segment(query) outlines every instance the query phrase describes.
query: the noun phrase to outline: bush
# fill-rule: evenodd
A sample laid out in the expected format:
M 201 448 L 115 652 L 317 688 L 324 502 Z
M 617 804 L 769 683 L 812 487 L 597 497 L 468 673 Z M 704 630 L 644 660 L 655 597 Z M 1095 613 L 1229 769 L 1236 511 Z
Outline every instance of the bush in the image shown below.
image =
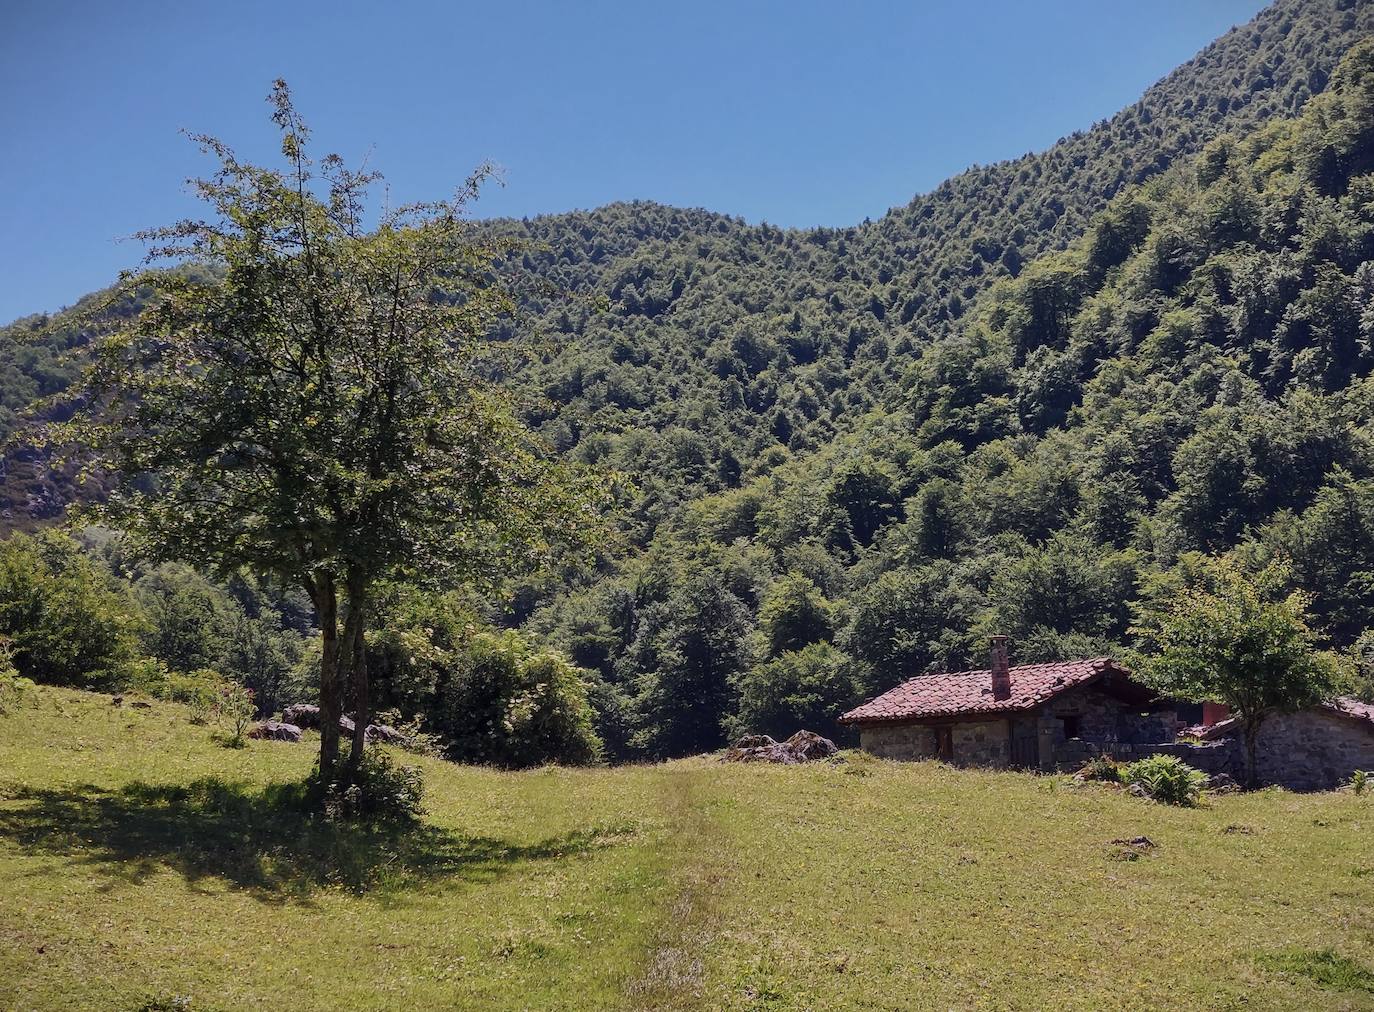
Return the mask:
M 828 643 L 813 643 L 800 650 L 788 651 L 777 658 L 746 671 L 736 682 L 739 698 L 737 715 L 727 720 L 727 728 L 732 738 L 748 733 L 765 733 L 781 740 L 800 729 L 811 730 L 840 741 L 853 739 L 854 731 L 836 723 L 839 716 L 862 699 L 864 686 L 856 675 L 856 665 L 847 655 Z
M 127 683 L 132 662 L 138 657 L 137 616 L 127 595 L 117 589 L 109 572 L 85 554 L 73 539 L 54 532 L 35 536 L 15 534 L 0 543 L 0 635 L 12 641 L 14 666 L 19 673 L 38 682 L 79 687 L 120 688 Z
M 7 713 L 19 703 L 26 692 L 34 686 L 32 680 L 19 675 L 12 664 L 12 651 L 8 640 L 0 639 L 0 714 Z
M 1363 795 L 1368 788 L 1370 776 L 1369 772 L 1364 770 L 1355 770 L 1352 776 L 1351 787 L 1355 795 Z
M 228 747 L 241 748 L 245 746 L 245 733 L 256 715 L 257 709 L 252 690 L 240 685 L 230 683 L 221 687 L 215 706 L 215 712 L 226 721 L 230 729 L 230 735 L 225 743 Z
M 602 746 L 593 728 L 593 713 L 581 671 L 557 654 L 533 650 L 517 633 L 478 633 L 454 660 L 454 668 L 439 691 L 431 727 L 451 743 L 447 751 L 449 759 L 517 768 L 553 763 L 584 765 L 599 760 Z
M 206 667 L 186 674 L 175 672 L 169 673 L 164 681 L 159 698 L 186 705 L 190 711 L 190 722 L 194 724 L 206 724 L 215 711 L 223 693 L 232 686 L 218 672 Z
M 1176 757 L 1164 755 L 1155 755 L 1131 763 L 1120 770 L 1121 781 L 1129 787 L 1137 787 L 1147 796 L 1160 803 L 1189 807 L 1196 804 L 1200 799 L 1206 776 Z
M 355 777 L 350 781 L 339 780 L 324 786 L 324 810 L 330 819 L 381 821 L 413 821 L 423 816 L 424 779 L 422 770 L 417 766 L 399 765 L 382 748 L 365 749 Z M 340 769 L 347 768 L 348 750 L 346 746 L 340 754 Z
M 1084 780 L 1100 781 L 1118 783 L 1122 780 L 1122 769 L 1109 755 L 1098 755 L 1089 759 L 1078 772 L 1077 776 Z

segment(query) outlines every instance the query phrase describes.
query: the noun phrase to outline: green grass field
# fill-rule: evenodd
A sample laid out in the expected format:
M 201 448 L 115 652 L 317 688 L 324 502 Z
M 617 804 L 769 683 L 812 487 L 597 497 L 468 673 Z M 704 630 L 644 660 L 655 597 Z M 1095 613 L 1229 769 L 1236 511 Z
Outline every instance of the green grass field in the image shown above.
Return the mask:
M 1374 797 L 1269 793 L 1217 798 L 1202 810 L 1171 810 L 1096 786 L 1074 788 L 1067 779 L 881 762 L 864 757 L 803 768 L 725 766 L 704 758 L 650 767 L 501 773 L 426 760 L 430 814 L 420 829 L 404 834 L 324 825 L 299 815 L 289 787 L 309 771 L 313 746 L 264 742 L 226 750 L 173 705 L 115 709 L 104 696 L 45 689 L 0 721 L 0 1008 L 134 1010 L 152 1001 L 187 995 L 191 1009 L 514 1009 L 1374 1008 Z M 1141 834 L 1157 845 L 1143 852 L 1111 842 Z

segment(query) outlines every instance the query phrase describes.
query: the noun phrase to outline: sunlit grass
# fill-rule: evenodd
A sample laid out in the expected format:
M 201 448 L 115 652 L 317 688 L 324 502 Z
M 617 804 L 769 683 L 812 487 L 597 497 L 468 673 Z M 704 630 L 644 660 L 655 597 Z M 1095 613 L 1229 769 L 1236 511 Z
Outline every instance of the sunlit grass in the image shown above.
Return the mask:
M 1273 792 L 1219 798 L 1196 811 L 1159 807 L 1100 786 L 1071 787 L 1066 780 L 851 759 L 806 767 L 735 767 L 700 758 L 656 767 L 509 774 L 427 761 L 429 817 L 413 832 L 324 824 L 303 814 L 296 795 L 313 757 L 310 745 L 256 742 L 242 751 L 221 748 L 174 707 L 113 708 L 104 697 L 42 689 L 34 705 L 0 720 L 0 1009 L 134 1009 L 154 997 L 191 996 L 193 1008 L 637 1008 L 1374 1008 L 1374 994 L 1357 987 L 1374 951 L 1374 801 L 1350 793 L 1304 796 Z M 1124 861 L 1117 840 L 1140 836 L 1156 844 Z M 1298 967 L 1292 954 L 1322 956 Z

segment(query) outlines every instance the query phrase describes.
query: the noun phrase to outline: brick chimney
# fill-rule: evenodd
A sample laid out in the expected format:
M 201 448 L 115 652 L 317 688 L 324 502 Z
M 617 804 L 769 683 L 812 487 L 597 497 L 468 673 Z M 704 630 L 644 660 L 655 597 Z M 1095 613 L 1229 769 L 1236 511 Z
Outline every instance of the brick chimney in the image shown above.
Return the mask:
M 1004 700 L 1010 698 L 1011 688 L 1007 639 L 1006 635 L 996 635 L 991 637 L 991 681 L 993 700 Z

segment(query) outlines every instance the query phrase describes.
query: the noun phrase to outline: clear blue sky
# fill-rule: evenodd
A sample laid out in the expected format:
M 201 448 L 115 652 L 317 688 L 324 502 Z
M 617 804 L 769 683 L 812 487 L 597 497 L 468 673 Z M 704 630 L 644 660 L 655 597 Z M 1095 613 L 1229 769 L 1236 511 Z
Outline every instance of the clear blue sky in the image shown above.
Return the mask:
M 969 165 L 1016 156 L 1108 116 L 1225 30 L 1252 18 L 1261 0 L 937 0 L 761 3 L 741 0 L 694 2 L 350 2 L 346 0 L 0 0 L 0 321 L 68 304 L 138 261 L 139 248 L 117 238 L 195 211 L 183 181 L 208 165 L 177 130 L 214 132 L 247 157 L 270 158 L 274 141 L 264 99 L 273 77 L 286 76 L 314 133 L 318 148 L 357 158 L 371 149 L 397 200 L 442 196 L 483 158 L 503 165 L 507 186 L 489 191 L 476 210 L 481 216 L 537 214 L 637 198 L 708 208 L 783 225 L 852 224 L 906 201 Z

